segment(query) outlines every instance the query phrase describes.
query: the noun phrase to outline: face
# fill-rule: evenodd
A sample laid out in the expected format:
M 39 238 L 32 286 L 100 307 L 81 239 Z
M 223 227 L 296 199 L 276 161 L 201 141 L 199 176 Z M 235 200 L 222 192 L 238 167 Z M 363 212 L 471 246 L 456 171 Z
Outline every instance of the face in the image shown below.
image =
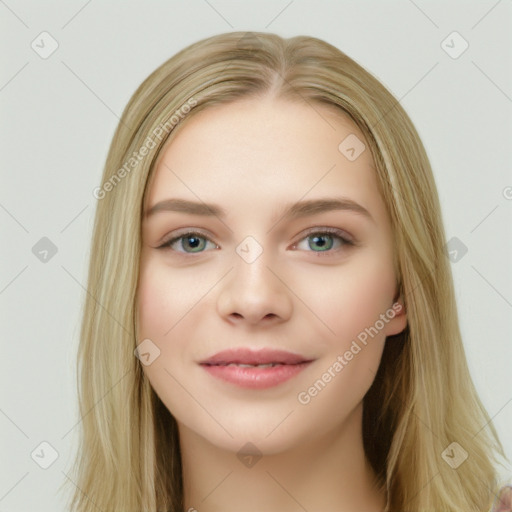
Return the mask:
M 143 369 L 156 393 L 178 422 L 180 433 L 191 432 L 219 447 L 234 451 L 251 441 L 264 453 L 276 453 L 308 442 L 328 432 L 340 431 L 360 407 L 377 371 L 386 338 L 405 329 L 406 318 L 395 302 L 397 290 L 393 264 L 393 238 L 389 216 L 378 190 L 373 161 L 363 135 L 349 118 L 327 106 L 260 98 L 242 100 L 204 110 L 190 118 L 161 153 L 146 194 L 138 299 L 138 343 L 149 350 Z M 210 359 L 221 351 L 241 348 L 259 352 L 251 363 L 264 361 L 263 348 L 276 367 L 240 367 L 249 358 L 234 352 Z M 194 211 L 184 203 L 165 202 L 174 198 L 198 204 Z M 341 200 L 336 207 L 321 200 Z M 197 208 L 209 204 L 205 212 Z

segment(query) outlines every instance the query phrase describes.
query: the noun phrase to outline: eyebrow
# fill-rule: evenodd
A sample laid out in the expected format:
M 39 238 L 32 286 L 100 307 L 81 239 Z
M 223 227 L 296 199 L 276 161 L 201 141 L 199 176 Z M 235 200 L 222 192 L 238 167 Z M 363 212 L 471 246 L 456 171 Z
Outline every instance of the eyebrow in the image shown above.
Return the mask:
M 350 199 L 342 197 L 323 198 L 300 201 L 292 204 L 287 205 L 273 217 L 272 221 L 283 220 L 289 220 L 322 213 L 335 210 L 349 211 L 363 216 L 374 222 L 373 218 L 368 210 L 358 203 Z M 225 218 L 227 213 L 223 208 L 218 205 L 210 203 L 189 201 L 189 200 L 174 198 L 170 198 L 158 202 L 146 211 L 145 218 L 150 217 L 159 212 L 176 212 L 202 216 L 215 216 L 221 218 Z

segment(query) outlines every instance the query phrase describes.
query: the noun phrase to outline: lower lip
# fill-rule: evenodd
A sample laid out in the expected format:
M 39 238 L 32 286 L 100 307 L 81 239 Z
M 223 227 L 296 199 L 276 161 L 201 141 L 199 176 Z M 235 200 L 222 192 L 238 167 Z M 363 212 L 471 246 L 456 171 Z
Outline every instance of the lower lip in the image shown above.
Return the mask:
M 255 367 L 224 366 L 220 365 L 200 365 L 213 376 L 241 387 L 253 389 L 263 389 L 276 386 L 290 379 L 295 376 L 307 367 L 312 361 L 298 364 L 288 365 L 280 365 L 272 367 L 259 368 Z

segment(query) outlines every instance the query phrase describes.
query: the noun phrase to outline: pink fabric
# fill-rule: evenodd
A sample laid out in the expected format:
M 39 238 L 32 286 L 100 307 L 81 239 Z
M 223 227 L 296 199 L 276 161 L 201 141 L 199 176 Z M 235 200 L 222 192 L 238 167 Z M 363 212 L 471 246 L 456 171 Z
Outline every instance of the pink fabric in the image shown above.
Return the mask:
M 510 485 L 506 485 L 500 489 L 499 495 L 497 497 L 493 505 L 492 512 L 512 512 L 512 484 Z

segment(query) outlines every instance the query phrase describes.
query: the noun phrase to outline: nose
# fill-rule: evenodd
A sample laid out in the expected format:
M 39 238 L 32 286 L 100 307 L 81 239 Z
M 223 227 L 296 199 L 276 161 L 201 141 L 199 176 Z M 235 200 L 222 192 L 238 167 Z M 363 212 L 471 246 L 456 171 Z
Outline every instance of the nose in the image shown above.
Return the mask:
M 236 324 L 244 323 L 254 325 L 260 324 L 265 325 L 272 325 L 286 321 L 290 318 L 293 306 L 290 288 L 289 278 L 279 271 L 279 267 L 267 257 L 265 251 L 256 260 L 249 263 L 236 255 L 233 260 L 234 267 L 220 283 L 221 287 L 217 301 L 218 314 L 231 323 Z

